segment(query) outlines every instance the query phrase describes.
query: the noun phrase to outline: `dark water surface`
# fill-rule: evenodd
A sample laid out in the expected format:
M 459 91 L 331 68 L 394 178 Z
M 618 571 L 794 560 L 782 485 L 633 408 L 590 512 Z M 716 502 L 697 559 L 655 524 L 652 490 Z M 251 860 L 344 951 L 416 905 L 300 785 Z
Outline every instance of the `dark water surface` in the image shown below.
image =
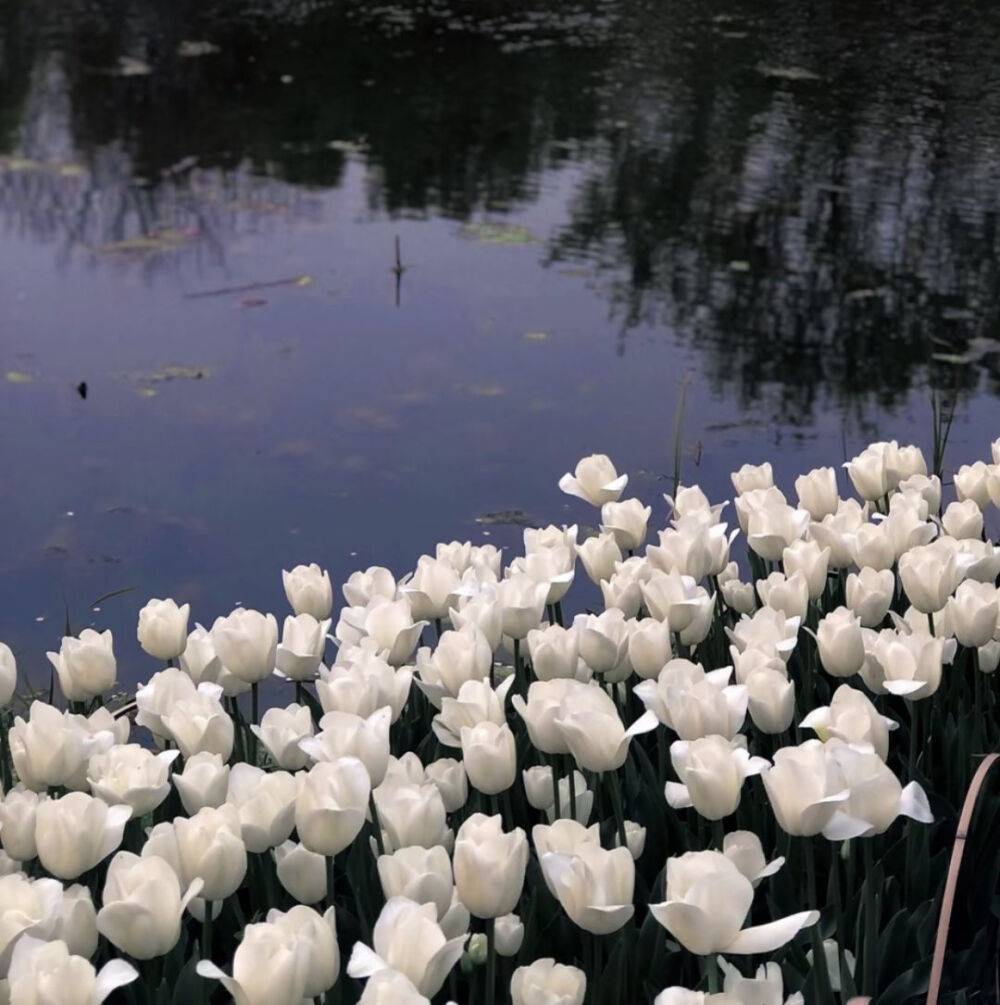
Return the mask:
M 1000 165 L 1000 6 L 990 3 L 787 3 L 780 0 L 491 0 L 401 4 L 223 0 L 6 0 L 0 8 L 0 521 L 1 635 L 40 678 L 46 648 L 58 648 L 65 596 L 74 623 L 113 627 L 125 680 L 151 672 L 134 643 L 135 612 L 149 596 L 176 596 L 207 624 L 238 602 L 284 613 L 280 568 L 317 559 L 338 579 L 374 562 L 404 572 L 439 539 L 518 541 L 519 527 L 476 522 L 484 514 L 515 509 L 541 521 L 596 520 L 557 491 L 556 478 L 586 452 L 608 451 L 661 522 L 673 473 L 675 417 L 683 393 L 682 474 L 718 497 L 729 493 L 728 473 L 744 461 L 775 460 L 785 489 L 799 470 L 842 460 L 876 436 L 930 443 L 930 387 L 957 388 L 962 400 L 949 463 L 986 456 L 997 422 Z M 89 609 L 98 596 L 129 585 L 133 591 Z M 393 274 L 397 235 L 405 272 Z

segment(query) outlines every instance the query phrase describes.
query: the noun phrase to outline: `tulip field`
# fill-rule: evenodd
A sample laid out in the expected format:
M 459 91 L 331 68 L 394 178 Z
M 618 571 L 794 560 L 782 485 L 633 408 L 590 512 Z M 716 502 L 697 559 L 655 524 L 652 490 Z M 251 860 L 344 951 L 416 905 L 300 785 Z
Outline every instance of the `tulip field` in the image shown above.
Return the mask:
M 777 487 L 768 463 L 733 473 L 734 500 L 711 500 L 696 486 L 674 486 L 664 527 L 653 536 L 650 501 L 627 497 L 628 481 L 603 454 L 585 458 L 558 482 L 579 509 L 580 525 L 525 529 L 522 555 L 461 541 L 440 544 L 401 579 L 380 566 L 346 576 L 338 614 L 331 575 L 315 564 L 284 572 L 289 617 L 240 608 L 192 629 L 189 605 L 153 599 L 140 612 L 137 633 L 149 667 L 134 696 L 119 694 L 112 633 L 86 629 L 51 653 L 52 691 L 17 705 L 18 671 L 10 649 L 0 644 L 0 781 L 0 1000 L 22 1005 L 162 1004 L 233 1001 L 240 1005 L 456 1003 L 460 1005 L 762 1005 L 843 1003 L 860 994 L 887 1005 L 926 1000 L 948 866 L 968 786 L 984 755 L 998 746 L 997 667 L 1000 662 L 1000 555 L 985 527 L 1000 499 L 1000 439 L 990 461 L 961 465 L 945 487 L 917 447 L 875 442 L 841 469 L 819 468 Z M 951 920 L 940 1000 L 989 1002 L 996 977 L 1000 891 L 1000 784 L 988 776 L 964 837 L 966 862 Z M 275 674 L 286 703 L 262 709 L 261 684 Z

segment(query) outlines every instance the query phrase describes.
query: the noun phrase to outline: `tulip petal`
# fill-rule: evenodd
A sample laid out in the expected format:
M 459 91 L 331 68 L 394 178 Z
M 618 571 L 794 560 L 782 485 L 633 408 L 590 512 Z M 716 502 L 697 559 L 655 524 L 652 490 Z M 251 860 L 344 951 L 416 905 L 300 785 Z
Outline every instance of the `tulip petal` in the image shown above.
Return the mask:
M 140 975 L 135 967 L 123 960 L 113 959 L 104 965 L 96 977 L 97 1002 L 103 1002 L 112 991 L 135 980 Z
M 688 788 L 682 784 L 671 782 L 667 782 L 665 786 L 665 797 L 669 806 L 674 809 L 680 809 L 693 807 L 693 805 Z
M 773 952 L 790 941 L 803 928 L 816 923 L 819 919 L 819 912 L 814 910 L 797 913 L 769 923 L 742 930 L 724 950 L 727 954 L 747 955 Z
M 391 969 L 388 963 L 368 946 L 360 942 L 355 942 L 347 967 L 347 972 L 350 977 L 357 978 L 366 978 L 382 970 Z
M 716 951 L 721 948 L 714 944 L 715 927 L 706 913 L 696 906 L 679 901 L 669 901 L 664 903 L 650 905 L 649 910 L 657 921 L 678 940 L 684 948 L 701 956 Z
M 829 841 L 842 841 L 864 836 L 872 832 L 872 826 L 870 822 L 836 811 L 822 831 L 823 836 Z
M 893 694 L 904 697 L 922 689 L 927 686 L 927 682 L 923 680 L 884 680 L 883 685 L 884 689 Z
M 654 730 L 659 725 L 659 721 L 654 712 L 647 710 L 644 714 L 629 727 L 625 732 L 626 737 L 630 738 L 634 736 Z
M 901 814 L 923 823 L 932 823 L 934 818 L 925 792 L 917 782 L 911 781 L 902 790 L 899 803 L 899 810 Z
M 203 978 L 218 980 L 230 995 L 236 1005 L 249 1005 L 247 996 L 241 985 L 231 977 L 227 975 L 217 966 L 209 960 L 202 960 L 196 964 L 196 973 Z

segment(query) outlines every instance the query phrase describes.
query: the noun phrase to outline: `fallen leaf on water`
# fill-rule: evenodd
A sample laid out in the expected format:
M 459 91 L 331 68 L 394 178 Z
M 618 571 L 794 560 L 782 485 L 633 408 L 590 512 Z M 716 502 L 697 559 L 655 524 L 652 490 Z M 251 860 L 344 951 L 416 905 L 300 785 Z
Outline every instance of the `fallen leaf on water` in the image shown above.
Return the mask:
M 255 308 L 264 306 L 269 302 L 265 299 L 261 298 L 247 298 L 240 301 L 239 304 L 242 308 Z
M 10 370 L 5 373 L 5 378 L 9 383 L 22 384 L 31 383 L 35 381 L 36 375 L 30 372 Z
M 140 397 L 149 398 L 157 396 L 157 392 L 155 389 L 147 387 L 137 388 L 137 392 Z
M 469 223 L 462 226 L 458 233 L 460 237 L 485 243 L 516 245 L 521 245 L 537 243 L 537 239 L 525 226 L 509 223 L 496 222 L 492 223 Z
M 303 275 L 296 280 L 295 285 L 298 287 L 305 287 L 309 285 L 313 282 L 313 278 L 309 275 Z
M 504 393 L 502 386 L 496 383 L 488 382 L 471 385 L 469 389 L 470 393 L 479 397 L 490 398 L 499 397 Z
M 779 67 L 759 63 L 756 68 L 757 72 L 768 78 L 792 81 L 817 81 L 821 79 L 820 75 L 801 67 Z
M 219 47 L 208 41 L 204 40 L 182 40 L 178 46 L 177 52 L 178 56 L 186 58 L 194 58 L 218 53 L 220 51 Z
M 527 332 L 522 335 L 522 339 L 530 341 L 544 341 L 549 337 L 547 332 L 541 331 L 533 331 L 531 332 Z

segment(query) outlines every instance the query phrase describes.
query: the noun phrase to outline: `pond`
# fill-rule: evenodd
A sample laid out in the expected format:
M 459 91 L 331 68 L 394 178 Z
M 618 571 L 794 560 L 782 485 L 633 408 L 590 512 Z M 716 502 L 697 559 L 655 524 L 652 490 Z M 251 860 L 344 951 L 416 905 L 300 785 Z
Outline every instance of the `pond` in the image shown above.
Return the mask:
M 523 524 L 578 519 L 555 482 L 584 453 L 608 452 L 662 525 L 676 470 L 717 499 L 730 494 L 728 474 L 744 461 L 772 460 L 784 489 L 800 471 L 853 456 L 869 439 L 895 437 L 929 447 L 931 388 L 959 398 L 949 466 L 984 456 L 997 427 L 1000 152 L 1000 7 L 938 3 L 802 5 L 778 0 L 483 0 L 400 4 L 231 0 L 9 0 L 0 31 L 0 448 L 3 599 L 0 634 L 39 683 L 65 623 L 113 628 L 124 682 L 149 675 L 133 636 L 137 609 L 152 595 L 192 602 L 193 618 L 207 624 L 239 603 L 284 614 L 280 569 L 319 560 L 340 583 L 353 569 L 384 563 L 400 575 L 437 541 L 469 538 L 517 547 Z

